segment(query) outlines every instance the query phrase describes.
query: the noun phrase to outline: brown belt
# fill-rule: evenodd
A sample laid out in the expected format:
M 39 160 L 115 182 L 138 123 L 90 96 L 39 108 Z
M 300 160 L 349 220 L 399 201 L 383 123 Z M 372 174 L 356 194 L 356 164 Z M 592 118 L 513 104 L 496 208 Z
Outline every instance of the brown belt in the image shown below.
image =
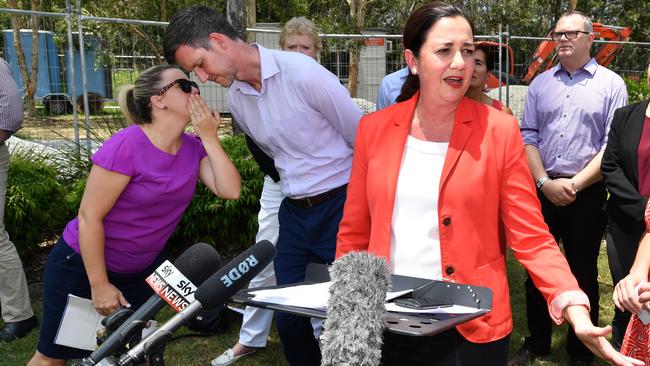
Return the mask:
M 297 199 L 287 198 L 288 202 L 289 202 L 301 208 L 309 208 L 313 207 L 337 197 L 339 193 L 347 188 L 347 184 L 334 188 L 330 190 L 314 196 Z

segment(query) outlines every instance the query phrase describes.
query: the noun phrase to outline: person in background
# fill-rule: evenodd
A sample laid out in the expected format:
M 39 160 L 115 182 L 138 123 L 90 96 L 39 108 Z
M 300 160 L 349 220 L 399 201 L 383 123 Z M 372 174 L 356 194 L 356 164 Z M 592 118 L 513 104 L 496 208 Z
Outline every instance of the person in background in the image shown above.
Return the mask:
M 263 152 L 250 136 L 246 135 L 246 140 L 250 151 L 265 175 L 263 188 L 260 199 L 260 210 L 258 216 L 259 229 L 255 241 L 267 240 L 274 244 L 277 242 L 279 233 L 278 212 L 284 196 L 281 191 L 280 177 L 271 158 Z M 261 348 L 266 346 L 273 315 L 272 311 L 254 307 L 246 306 L 237 344 L 225 351 L 211 362 L 211 366 L 221 366 L 230 365 Z M 282 50 L 300 53 L 315 59 L 323 45 L 314 23 L 303 17 L 294 17 L 283 26 L 280 33 L 280 46 Z M 277 283 L 272 263 L 250 282 L 249 288 L 273 286 Z
M 304 17 L 294 17 L 285 23 L 280 32 L 280 37 L 279 41 L 281 49 L 285 51 L 296 52 L 309 56 L 316 60 L 319 53 L 322 48 L 322 41 L 319 35 L 315 24 L 310 20 Z
M 38 322 L 31 306 L 27 283 L 21 260 L 15 246 L 11 241 L 4 225 L 4 215 L 10 155 L 5 142 L 11 135 L 22 127 L 23 119 L 23 102 L 17 85 L 12 77 L 9 66 L 5 60 L 0 57 L 0 302 L 1 314 L 4 325 L 0 330 L 0 340 L 7 342 L 11 342 L 26 335 L 33 329 L 38 326 Z
M 382 80 L 379 87 L 376 106 L 376 110 L 380 110 L 388 106 L 397 102 L 396 98 L 400 95 L 401 89 L 409 73 L 408 67 L 404 67 L 396 71 L 385 76 Z
M 532 177 L 536 183 L 545 221 L 557 242 L 561 242 L 572 272 L 592 304 L 590 315 L 593 323 L 598 324 L 599 312 L 598 257 L 607 220 L 604 208 L 608 194 L 600 172 L 602 157 L 607 144 L 610 125 L 615 111 L 628 103 L 626 85 L 620 76 L 597 63 L 589 54 L 594 38 L 591 19 L 582 13 L 575 11 L 563 14 L 559 19 L 551 36 L 556 43 L 555 47 L 560 63 L 536 77 L 528 89 L 521 126 Z M 510 362 L 509 366 L 525 365 L 532 360 L 547 355 L 550 351 L 552 332 L 552 321 L 543 311 L 546 307 L 544 297 L 535 287 L 529 275 L 525 283 L 529 336 Z M 572 365 L 590 365 L 594 356 L 569 328 L 566 347 Z
M 474 54 L 475 62 L 474 72 L 471 79 L 470 85 L 466 93 L 466 96 L 478 102 L 489 105 L 499 110 L 512 115 L 512 111 L 506 106 L 499 101 L 490 97 L 484 93 L 485 87 L 490 73 L 494 68 L 494 58 L 491 47 L 485 43 L 477 43 L 475 46 L 475 50 Z
M 221 146 L 217 133 L 218 121 L 200 96 L 198 86 L 176 67 L 169 65 L 159 65 L 148 69 L 139 76 L 134 85 L 124 88 L 119 94 L 120 108 L 131 125 L 108 139 L 92 157 L 93 163 L 79 209 L 78 217 L 69 222 L 58 242 L 51 251 L 46 262 L 43 279 L 43 319 L 36 353 L 29 362 L 29 366 L 64 365 L 67 359 L 78 359 L 88 356 L 89 351 L 59 345 L 54 342 L 69 294 L 90 299 L 100 315 L 107 315 L 121 306 L 137 309 L 154 293 L 144 280 L 163 260 L 162 250 L 192 199 L 199 178 L 216 196 L 226 199 L 236 199 L 240 196 L 241 181 L 239 173 Z M 199 137 L 183 132 L 190 120 Z
M 643 361 L 646 366 L 650 365 L 650 322 L 650 284 L 648 277 L 650 266 L 650 229 L 650 206 L 646 206 L 645 219 L 646 228 L 642 238 L 633 264 L 628 275 L 616 284 L 613 294 L 614 304 L 622 311 L 630 311 L 632 315 L 623 338 L 621 349 L 621 354 Z
M 598 325 L 598 256 L 607 220 L 604 208 L 608 196 L 600 171 L 601 160 L 607 143 L 607 136 L 615 110 L 627 104 L 627 90 L 621 77 L 596 62 L 589 53 L 594 37 L 590 18 L 582 13 L 575 11 L 562 14 L 551 36 L 556 43 L 555 47 L 560 63 L 535 78 L 528 89 L 521 128 L 532 175 L 538 189 L 537 194 L 541 203 L 545 221 L 557 242 L 561 242 L 572 272 L 587 295 L 591 304 L 591 321 Z M 542 315 L 545 307 L 544 299 L 528 275 L 526 282 L 526 302 L 529 336 L 510 362 L 509 366 L 524 365 L 533 359 L 545 356 L 550 352 L 552 330 L 550 318 Z M 572 365 L 590 365 L 594 356 L 569 328 L 566 347 Z
M 301 54 L 268 49 L 258 44 L 248 44 L 241 40 L 223 15 L 206 6 L 193 6 L 175 13 L 165 31 L 164 44 L 165 58 L 170 62 L 175 62 L 188 72 L 193 71 L 202 82 L 212 81 L 228 88 L 228 105 L 230 111 L 241 127 L 273 161 L 280 175 L 281 191 L 287 197 L 282 200 L 278 213 L 279 233 L 274 269 L 278 286 L 304 281 L 307 263 L 331 263 L 334 259 L 338 227 L 343 211 L 352 160 L 352 150 L 358 121 L 362 113 L 352 102 L 348 91 L 341 84 L 338 78 L 311 58 Z M 276 312 L 276 324 L 282 343 L 285 356 L 291 365 L 320 365 L 320 350 L 309 318 Z
M 609 265 L 613 283 L 619 283 L 629 274 L 641 239 L 647 228 L 644 218 L 644 214 L 650 192 L 650 99 L 617 109 L 614 114 L 606 148 L 602 159 L 601 170 L 609 195 L 606 207 L 609 220 L 607 239 L 607 249 Z M 630 313 L 617 306 L 612 321 L 614 345 L 620 347 L 630 318 Z M 647 83 L 650 89 L 650 59 L 649 59 Z M 639 278 L 647 282 L 647 276 Z
M 415 337 L 386 333 L 382 356 L 383 365 L 506 365 L 512 324 L 506 267 L 506 243 L 529 272 L 546 300 L 545 312 L 558 324 L 567 321 L 590 349 L 604 359 L 616 365 L 641 365 L 617 353 L 605 339 L 610 329 L 594 327 L 589 317 L 589 301 L 573 276 L 565 259 L 544 222 L 535 190 L 517 121 L 514 117 L 465 97 L 474 68 L 474 34 L 472 21 L 457 7 L 433 2 L 419 8 L 410 15 L 404 29 L 404 53 L 410 72 L 399 99 L 406 100 L 361 118 L 357 133 L 351 177 L 337 241 L 337 258 L 353 251 L 365 250 L 387 259 L 392 273 L 432 279 L 445 278 L 450 281 L 487 287 L 493 291 L 492 309 L 490 313 L 432 337 Z M 501 220 L 507 241 L 500 240 Z

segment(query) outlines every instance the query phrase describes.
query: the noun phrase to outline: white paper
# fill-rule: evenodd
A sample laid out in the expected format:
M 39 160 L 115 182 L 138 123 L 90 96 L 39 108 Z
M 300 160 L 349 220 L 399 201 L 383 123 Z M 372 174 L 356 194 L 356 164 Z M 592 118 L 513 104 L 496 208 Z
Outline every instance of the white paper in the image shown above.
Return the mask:
M 316 284 L 292 286 L 277 289 L 257 290 L 250 293 L 254 296 L 253 300 L 262 302 L 266 302 L 280 305 L 284 305 L 302 307 L 313 309 L 322 310 L 326 309 L 329 296 L 329 287 L 331 282 L 325 282 Z
M 482 310 L 478 308 L 470 307 L 459 305 L 454 305 L 447 307 L 436 308 L 430 309 L 415 309 L 403 307 L 398 305 L 394 303 L 386 303 L 386 310 L 390 312 L 409 313 L 436 314 L 470 314 L 478 312 Z
M 55 340 L 56 344 L 92 351 L 97 348 L 96 334 L 98 330 L 103 329 L 101 322 L 104 317 L 97 312 L 92 304 L 91 300 L 79 297 L 69 294 L 65 310 Z

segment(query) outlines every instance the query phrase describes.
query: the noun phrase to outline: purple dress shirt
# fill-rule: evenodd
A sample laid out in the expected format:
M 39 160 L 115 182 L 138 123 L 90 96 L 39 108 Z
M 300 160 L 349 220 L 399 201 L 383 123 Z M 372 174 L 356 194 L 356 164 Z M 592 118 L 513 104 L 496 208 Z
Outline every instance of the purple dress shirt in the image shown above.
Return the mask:
M 341 85 L 337 77 L 328 71 L 310 57 L 298 53 L 273 50 L 254 44 L 260 53 L 262 87 L 259 93 L 248 84 L 240 81 L 233 82 L 228 93 L 228 106 L 233 116 L 239 123 L 243 131 L 254 139 L 256 143 L 265 153 L 273 158 L 280 177 L 282 194 L 292 198 L 301 198 L 316 195 L 348 183 L 352 160 L 352 154 L 357 125 L 363 113 L 352 101 L 346 88 Z
M 582 170 L 593 158 L 597 153 L 605 149 L 610 126 L 615 110 L 627 104 L 627 92 L 625 83 L 619 75 L 599 65 L 593 58 L 571 76 L 560 64 L 536 77 L 530 85 L 525 103 L 521 131 L 525 144 L 534 146 L 538 148 L 544 166 L 549 175 L 570 177 Z

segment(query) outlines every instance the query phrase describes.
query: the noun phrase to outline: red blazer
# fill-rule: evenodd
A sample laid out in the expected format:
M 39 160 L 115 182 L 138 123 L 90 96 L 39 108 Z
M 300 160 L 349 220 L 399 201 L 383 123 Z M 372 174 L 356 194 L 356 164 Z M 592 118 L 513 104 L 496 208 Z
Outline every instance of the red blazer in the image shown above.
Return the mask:
M 516 118 L 464 97 L 459 105 L 440 181 L 438 211 L 442 268 L 443 276 L 452 281 L 489 287 L 493 292 L 493 307 L 491 313 L 456 327 L 467 340 L 478 343 L 495 341 L 508 335 L 512 329 L 512 323 L 506 267 L 506 248 L 499 236 L 499 217 L 502 221 L 506 238 L 516 257 L 529 272 L 534 282 L 549 303 L 561 292 L 580 289 L 566 261 L 544 222 Z M 351 251 L 367 250 L 377 255 L 388 258 L 390 254 L 390 231 L 398 174 L 415 107 L 420 93 L 410 99 L 366 116 L 360 121 L 355 142 L 353 165 L 344 211 L 337 239 L 337 258 Z

